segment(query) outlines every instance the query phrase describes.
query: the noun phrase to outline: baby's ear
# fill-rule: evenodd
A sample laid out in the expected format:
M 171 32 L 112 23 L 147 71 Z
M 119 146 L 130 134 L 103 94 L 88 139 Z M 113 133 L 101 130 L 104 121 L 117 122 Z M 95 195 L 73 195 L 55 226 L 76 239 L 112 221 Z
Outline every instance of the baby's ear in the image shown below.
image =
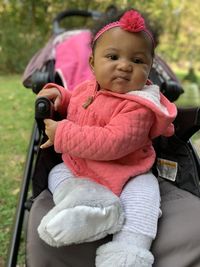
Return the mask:
M 92 53 L 89 58 L 89 64 L 92 71 L 93 73 L 94 71 L 94 57 Z

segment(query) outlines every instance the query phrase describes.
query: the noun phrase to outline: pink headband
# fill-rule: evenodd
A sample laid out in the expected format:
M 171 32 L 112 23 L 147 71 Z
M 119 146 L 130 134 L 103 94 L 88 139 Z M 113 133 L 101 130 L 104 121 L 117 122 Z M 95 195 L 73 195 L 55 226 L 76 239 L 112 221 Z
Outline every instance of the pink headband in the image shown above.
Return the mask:
M 153 37 L 150 31 L 146 28 L 144 19 L 143 18 L 141 15 L 141 14 L 134 10 L 130 10 L 130 11 L 125 12 L 123 16 L 121 17 L 119 21 L 111 22 L 113 23 L 108 24 L 101 29 L 99 30 L 94 38 L 93 43 L 105 32 L 110 29 L 115 27 L 119 27 L 126 31 L 133 32 L 139 32 L 144 31 L 150 38 L 154 46 L 155 46 L 154 38 Z

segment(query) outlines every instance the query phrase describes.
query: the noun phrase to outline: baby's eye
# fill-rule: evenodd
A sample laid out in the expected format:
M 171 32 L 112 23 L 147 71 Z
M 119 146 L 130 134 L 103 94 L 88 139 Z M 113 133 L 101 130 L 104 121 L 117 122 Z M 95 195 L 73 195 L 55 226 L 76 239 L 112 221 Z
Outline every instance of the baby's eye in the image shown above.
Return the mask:
M 112 60 L 117 60 L 118 58 L 118 56 L 114 54 L 110 54 L 106 56 L 108 58 Z
M 134 63 L 139 64 L 143 64 L 144 62 L 144 60 L 140 58 L 134 58 L 133 61 Z

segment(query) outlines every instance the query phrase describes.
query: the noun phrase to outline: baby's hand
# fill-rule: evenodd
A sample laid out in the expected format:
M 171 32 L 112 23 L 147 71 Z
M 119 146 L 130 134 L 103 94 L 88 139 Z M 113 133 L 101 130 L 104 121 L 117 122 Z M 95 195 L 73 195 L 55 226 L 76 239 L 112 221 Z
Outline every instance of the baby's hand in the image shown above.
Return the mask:
M 40 146 L 40 148 L 45 149 L 43 148 L 47 148 L 53 145 L 54 143 L 55 134 L 58 122 L 55 121 L 50 119 L 46 119 L 44 120 L 45 126 L 45 132 L 48 138 L 48 139 L 45 143 Z
M 37 98 L 42 97 L 46 97 L 51 100 L 53 101 L 54 105 L 55 112 L 56 110 L 57 112 L 61 104 L 61 95 L 60 91 L 56 88 L 52 87 L 53 88 L 43 89 L 38 93 Z

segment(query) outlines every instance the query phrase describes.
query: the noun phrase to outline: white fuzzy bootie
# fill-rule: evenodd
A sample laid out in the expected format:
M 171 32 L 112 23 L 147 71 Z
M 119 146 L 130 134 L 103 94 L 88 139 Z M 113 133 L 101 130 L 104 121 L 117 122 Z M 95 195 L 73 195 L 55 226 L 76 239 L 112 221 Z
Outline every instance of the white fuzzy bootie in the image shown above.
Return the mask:
M 58 247 L 66 245 L 88 242 L 100 239 L 109 234 L 117 233 L 122 228 L 124 220 L 124 215 L 119 198 L 105 187 L 98 184 L 87 179 L 80 178 L 82 179 L 67 179 L 62 185 L 57 188 L 54 194 L 54 202 L 57 205 L 44 216 L 38 228 L 39 236 L 48 244 L 52 246 Z
M 154 258 L 152 254 L 149 250 L 139 247 L 137 247 L 128 243 L 124 242 L 123 242 L 112 241 L 108 243 L 101 246 L 97 249 L 96 262 L 96 267 L 151 267 L 154 261 Z

